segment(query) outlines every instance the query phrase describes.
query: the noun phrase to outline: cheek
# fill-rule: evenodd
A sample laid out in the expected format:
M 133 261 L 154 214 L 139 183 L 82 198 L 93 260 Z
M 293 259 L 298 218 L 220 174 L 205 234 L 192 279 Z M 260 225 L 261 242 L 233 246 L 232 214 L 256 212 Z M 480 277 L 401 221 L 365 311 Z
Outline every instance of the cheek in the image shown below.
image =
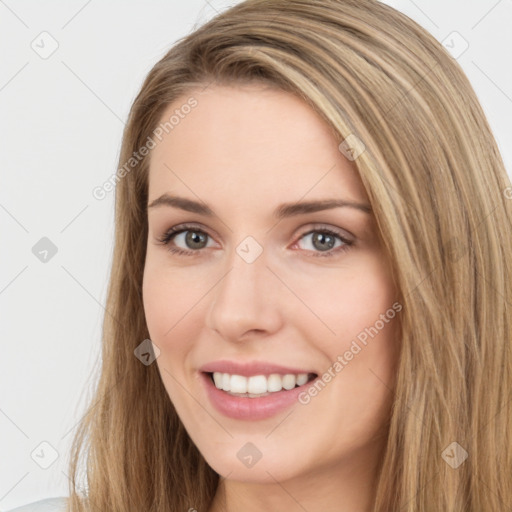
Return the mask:
M 194 335 L 193 328 L 198 323 L 190 321 L 194 316 L 195 310 L 199 308 L 198 299 L 201 293 L 192 286 L 182 286 L 174 272 L 162 271 L 161 266 L 153 265 L 150 260 L 146 265 L 144 272 L 143 285 L 143 302 L 146 321 L 150 336 L 153 342 L 160 348 L 165 360 L 165 354 L 171 351 L 175 352 L 188 345 L 187 339 Z
M 318 340 L 316 345 L 327 357 L 328 364 L 325 370 L 331 369 L 341 400 L 345 403 L 351 403 L 355 413 L 359 414 L 361 405 L 380 407 L 379 403 L 386 400 L 389 390 L 393 386 L 397 359 L 399 351 L 398 329 L 400 318 L 399 306 L 396 300 L 396 291 L 391 275 L 383 257 L 377 254 L 361 256 L 354 265 L 348 265 L 325 281 L 319 280 L 315 292 L 309 294 L 311 310 L 315 311 L 331 332 L 326 335 L 318 336 L 318 322 L 311 322 L 311 318 L 303 320 L 303 328 L 308 330 L 310 338 Z M 340 365 L 334 366 L 337 361 L 344 367 L 340 370 Z
M 199 323 L 196 316 L 200 307 L 199 298 L 201 294 L 191 286 L 182 286 L 176 273 L 172 271 L 163 271 L 161 265 L 153 265 L 150 259 L 146 264 L 143 281 L 143 300 L 145 316 L 150 338 L 155 345 L 160 349 L 160 354 L 156 361 L 164 386 L 170 399 L 181 417 L 190 406 L 188 395 L 183 393 L 183 383 L 187 381 L 186 370 L 190 351 L 193 346 L 192 340 L 198 336 Z
M 380 318 L 391 308 L 396 299 L 396 291 L 392 281 L 391 275 L 383 257 L 380 253 L 358 253 L 349 263 L 315 276 L 315 286 L 311 286 L 311 278 L 304 279 L 298 291 L 307 307 L 324 325 L 322 338 L 331 340 L 331 345 L 335 346 L 337 350 L 343 349 L 345 343 L 349 345 L 351 340 L 378 322 L 377 326 L 384 331 Z M 304 315 L 304 324 L 318 329 L 319 323 L 312 320 L 312 315 Z
M 353 417 L 362 416 L 369 425 L 378 423 L 389 407 L 392 397 L 400 344 L 398 340 L 400 316 L 400 306 L 396 300 L 396 291 L 388 267 L 379 258 L 371 258 L 365 263 L 366 272 L 362 272 L 346 283 L 347 296 L 340 294 L 337 299 L 341 307 L 342 315 L 338 318 L 336 342 L 330 344 L 328 351 L 333 362 L 341 355 L 344 361 L 344 367 L 337 382 L 339 392 Z

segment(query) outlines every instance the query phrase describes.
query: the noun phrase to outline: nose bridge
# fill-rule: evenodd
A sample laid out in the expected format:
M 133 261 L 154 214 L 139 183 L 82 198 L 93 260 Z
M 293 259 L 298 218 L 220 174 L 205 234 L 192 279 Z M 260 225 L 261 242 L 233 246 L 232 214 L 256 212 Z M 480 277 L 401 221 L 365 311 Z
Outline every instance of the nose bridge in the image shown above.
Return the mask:
M 269 298 L 276 300 L 276 291 L 272 289 L 278 284 L 272 273 L 267 267 L 267 258 L 262 246 L 253 237 L 248 237 L 235 247 L 227 260 L 226 273 L 213 292 L 213 300 L 208 313 L 208 323 L 211 328 L 219 332 L 223 337 L 235 340 L 242 337 L 244 333 L 251 330 L 268 331 L 276 329 L 279 323 L 279 310 Z
M 224 302 L 233 308 L 237 305 L 237 309 L 246 308 L 247 311 L 256 309 L 262 301 L 262 295 L 263 283 L 268 284 L 268 276 L 270 273 L 266 265 L 266 258 L 262 247 L 258 250 L 253 243 L 253 246 L 243 242 L 235 247 L 228 261 L 229 271 L 219 285 L 216 295 L 216 304 Z

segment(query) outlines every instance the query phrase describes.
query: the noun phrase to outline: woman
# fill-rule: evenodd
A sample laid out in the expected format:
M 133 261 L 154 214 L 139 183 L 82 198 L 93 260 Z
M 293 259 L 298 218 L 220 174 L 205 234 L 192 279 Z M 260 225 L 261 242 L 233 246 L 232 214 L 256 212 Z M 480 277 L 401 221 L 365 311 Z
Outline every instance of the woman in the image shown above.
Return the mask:
M 512 223 L 510 185 L 488 123 L 465 75 L 437 41 L 409 18 L 375 0 L 251 0 L 229 9 L 179 42 L 152 68 L 132 108 L 123 141 L 117 182 L 115 251 L 104 327 L 103 366 L 95 397 L 75 437 L 68 510 L 167 510 L 171 511 L 328 510 L 360 512 L 497 511 L 512 505 L 510 428 L 512 365 L 511 286 Z M 88 482 L 84 490 L 80 482 L 80 461 L 86 462 Z

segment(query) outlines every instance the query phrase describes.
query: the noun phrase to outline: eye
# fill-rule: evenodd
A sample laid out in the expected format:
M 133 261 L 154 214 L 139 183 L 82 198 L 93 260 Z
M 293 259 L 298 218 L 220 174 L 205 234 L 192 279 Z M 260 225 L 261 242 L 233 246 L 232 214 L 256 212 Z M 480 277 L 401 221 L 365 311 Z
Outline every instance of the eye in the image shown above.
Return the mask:
M 172 253 L 189 256 L 194 256 L 199 253 L 201 249 L 205 248 L 206 241 L 210 236 L 204 231 L 193 225 L 185 225 L 181 225 L 172 227 L 160 238 L 157 240 L 161 243 L 168 246 L 168 250 Z M 192 248 L 192 250 L 188 250 L 170 245 L 171 241 L 175 244 L 175 240 Z
M 335 255 L 342 251 L 346 251 L 352 246 L 353 242 L 338 232 L 324 227 L 315 228 L 300 236 L 299 240 L 306 239 L 309 237 L 309 248 L 306 250 L 311 250 L 315 253 L 311 256 L 318 257 L 330 257 Z M 342 242 L 336 246 L 336 239 Z
M 162 244 L 168 246 L 168 250 L 172 253 L 187 256 L 195 256 L 200 254 L 202 249 L 207 247 L 208 238 L 211 238 L 209 234 L 195 225 L 190 225 L 183 224 L 173 227 L 166 231 L 162 237 L 157 240 Z M 354 243 L 341 233 L 322 226 L 313 229 L 301 235 L 298 240 L 310 238 L 309 247 L 305 250 L 313 252 L 312 256 L 317 257 L 328 257 L 333 256 L 342 251 L 348 250 Z M 185 248 L 175 246 L 177 242 L 185 246 Z M 340 242 L 336 247 L 336 239 Z

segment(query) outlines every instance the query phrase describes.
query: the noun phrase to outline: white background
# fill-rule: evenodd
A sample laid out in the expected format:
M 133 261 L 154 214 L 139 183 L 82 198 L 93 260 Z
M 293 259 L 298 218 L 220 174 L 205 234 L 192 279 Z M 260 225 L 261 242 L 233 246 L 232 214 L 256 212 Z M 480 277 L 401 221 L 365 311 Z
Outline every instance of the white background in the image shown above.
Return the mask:
M 0 384 L 0 511 L 50 496 L 68 496 L 67 468 L 71 439 L 84 408 L 91 374 L 96 368 L 113 241 L 113 192 L 101 201 L 94 198 L 91 191 L 115 173 L 123 128 L 131 104 L 146 74 L 174 42 L 233 2 L 194 0 L 123 1 L 119 0 L 29 1 L 0 0 L 0 136 L 2 151 L 0 201 L 1 250 L 0 281 L 1 335 Z M 413 18 L 441 41 L 456 30 L 470 46 L 458 59 L 472 83 L 487 114 L 510 175 L 512 167 L 512 70 L 509 62 L 512 48 L 512 0 L 392 0 L 386 2 Z M 44 264 L 32 253 L 32 248 L 42 237 L 50 238 L 58 252 Z M 59 44 L 57 50 L 44 60 L 31 46 L 51 48 L 51 37 Z M 46 470 L 36 463 L 51 463 L 52 450 L 56 450 L 58 457 Z M 46 30 L 52 37 L 39 35 Z

